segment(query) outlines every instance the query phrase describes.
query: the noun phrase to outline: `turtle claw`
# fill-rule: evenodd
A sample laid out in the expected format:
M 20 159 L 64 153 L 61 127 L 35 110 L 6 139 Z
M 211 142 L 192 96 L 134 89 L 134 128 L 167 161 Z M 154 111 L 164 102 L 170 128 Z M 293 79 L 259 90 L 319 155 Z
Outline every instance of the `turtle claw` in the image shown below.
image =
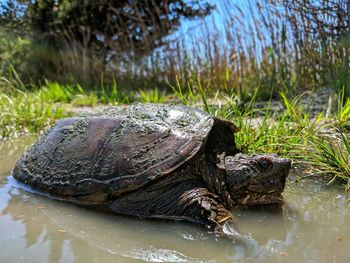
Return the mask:
M 215 233 L 220 235 L 231 240 L 235 243 L 251 247 L 257 247 L 259 246 L 255 240 L 249 236 L 240 233 L 237 229 L 235 224 L 232 220 L 228 220 L 221 224 L 217 225 L 215 229 Z

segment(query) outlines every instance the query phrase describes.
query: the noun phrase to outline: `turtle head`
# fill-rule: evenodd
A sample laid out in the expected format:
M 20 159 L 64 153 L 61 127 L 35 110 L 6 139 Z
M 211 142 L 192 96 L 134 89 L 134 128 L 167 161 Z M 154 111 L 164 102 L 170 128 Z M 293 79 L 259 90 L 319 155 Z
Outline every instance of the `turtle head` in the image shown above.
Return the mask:
M 221 185 L 226 190 L 218 192 L 226 192 L 226 196 L 224 198 L 230 206 L 247 206 L 260 205 L 281 204 L 282 200 L 281 194 L 284 189 L 287 175 L 288 175 L 291 165 L 291 160 L 284 158 L 280 158 L 276 155 L 271 154 L 253 155 L 238 154 L 234 156 L 222 156 L 218 165 L 219 169 L 225 171 L 220 174 L 224 177 L 220 179 Z

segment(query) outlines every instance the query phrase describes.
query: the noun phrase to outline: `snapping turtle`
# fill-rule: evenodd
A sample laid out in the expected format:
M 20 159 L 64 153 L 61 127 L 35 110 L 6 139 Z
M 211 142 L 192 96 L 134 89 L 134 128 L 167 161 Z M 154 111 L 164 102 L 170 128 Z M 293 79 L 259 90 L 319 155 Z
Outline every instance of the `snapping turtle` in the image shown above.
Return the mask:
M 102 206 L 107 210 L 115 213 L 138 216 L 144 218 L 158 218 L 176 220 L 184 220 L 203 224 L 218 233 L 229 235 L 236 232 L 233 223 L 233 215 L 227 210 L 242 205 L 276 204 L 281 202 L 281 196 L 291 164 L 289 160 L 268 154 L 262 155 L 245 155 L 238 152 L 233 135 L 238 129 L 232 122 L 213 117 L 202 111 L 181 105 L 137 104 L 132 106 L 115 107 L 78 117 L 69 118 L 60 120 L 52 127 L 31 147 L 23 155 L 14 168 L 13 176 L 18 180 L 53 197 L 88 206 Z

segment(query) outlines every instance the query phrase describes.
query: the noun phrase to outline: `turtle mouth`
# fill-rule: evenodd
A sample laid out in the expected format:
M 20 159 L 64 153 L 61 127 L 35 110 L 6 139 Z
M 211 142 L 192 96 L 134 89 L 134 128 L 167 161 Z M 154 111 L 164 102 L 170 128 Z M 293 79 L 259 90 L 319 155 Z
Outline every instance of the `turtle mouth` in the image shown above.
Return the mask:
M 272 193 L 263 194 L 259 193 L 251 193 L 247 195 L 246 196 L 243 200 L 239 202 L 238 206 L 260 206 L 277 205 L 281 205 L 283 202 L 283 197 L 280 193 L 274 192 Z

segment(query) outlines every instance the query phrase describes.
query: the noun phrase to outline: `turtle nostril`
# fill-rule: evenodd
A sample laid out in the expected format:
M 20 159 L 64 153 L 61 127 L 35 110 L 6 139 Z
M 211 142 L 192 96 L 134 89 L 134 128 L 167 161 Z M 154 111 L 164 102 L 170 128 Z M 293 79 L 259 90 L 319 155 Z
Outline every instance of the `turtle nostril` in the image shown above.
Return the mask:
M 284 170 L 288 170 L 288 172 L 291 167 L 291 160 L 286 158 L 283 158 L 282 161 L 283 168 Z

